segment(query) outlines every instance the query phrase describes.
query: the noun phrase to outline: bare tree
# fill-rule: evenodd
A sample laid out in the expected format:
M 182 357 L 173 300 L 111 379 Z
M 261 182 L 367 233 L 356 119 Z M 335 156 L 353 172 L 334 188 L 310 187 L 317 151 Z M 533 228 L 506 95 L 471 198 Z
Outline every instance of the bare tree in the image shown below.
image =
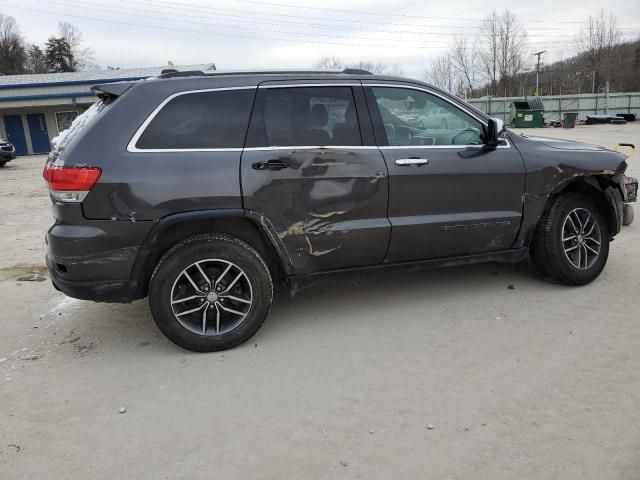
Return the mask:
M 26 51 L 23 39 L 21 35 L 16 21 L 13 17 L 0 14 L 0 73 L 7 74 L 19 74 L 25 72 Z
M 499 26 L 500 20 L 497 12 L 493 10 L 483 21 L 480 28 L 479 40 L 480 48 L 479 60 L 487 80 L 490 84 L 491 88 L 491 95 L 497 96 L 498 67 L 499 45 L 498 36 L 499 38 Z
M 393 63 L 395 64 L 390 65 L 386 71 L 384 73 L 395 76 L 403 76 L 404 72 L 402 66 L 397 62 Z
M 360 69 L 368 71 L 374 74 L 382 74 L 387 71 L 389 67 L 385 63 L 360 60 L 360 61 L 348 64 L 348 68 Z
M 505 93 L 511 89 L 511 84 L 515 77 L 523 68 L 523 56 L 527 41 L 527 33 L 523 26 L 517 19 L 514 13 L 509 10 L 505 10 L 500 18 L 498 43 L 499 47 L 498 60 L 501 85 Z
M 527 41 L 527 32 L 511 10 L 506 10 L 500 14 L 494 11 L 483 20 L 479 35 L 480 52 L 479 59 L 484 73 L 491 86 L 491 92 L 494 96 L 498 95 L 500 85 L 505 92 L 511 89 L 514 78 L 523 68 L 523 56 Z
M 461 78 L 456 70 L 451 55 L 446 54 L 437 58 L 431 62 L 430 66 L 426 69 L 424 74 L 425 80 L 437 87 L 438 87 L 451 93 L 458 93 L 461 89 L 462 85 Z
M 340 58 L 332 56 L 322 56 L 312 67 L 317 70 L 335 71 L 339 71 L 345 69 L 345 64 Z
M 615 61 L 613 53 L 615 45 L 619 44 L 621 40 L 622 34 L 616 18 L 611 12 L 607 13 L 604 9 L 601 9 L 597 16 L 589 16 L 586 23 L 581 28 L 576 40 L 578 48 L 578 52 L 586 57 L 593 76 L 592 93 L 600 86 L 602 77 L 604 72 L 605 80 L 609 80 L 610 68 Z
M 41 48 L 34 44 L 28 45 L 27 51 L 26 68 L 29 73 L 39 74 L 42 73 L 47 73 L 47 64 L 45 55 Z
M 456 36 L 449 50 L 449 54 L 454 67 L 462 78 L 464 79 L 465 88 L 468 92 L 472 92 L 475 85 L 475 78 L 478 65 L 474 42 L 470 46 L 466 37 L 462 36 Z
M 402 69 L 399 63 L 396 63 L 390 66 L 382 62 L 376 62 L 364 60 L 360 60 L 356 62 L 345 62 L 338 57 L 330 56 L 322 56 L 313 66 L 314 68 L 319 70 L 338 71 L 349 68 L 365 70 L 375 74 L 379 74 L 388 73 L 392 75 L 402 75 Z
M 72 57 L 72 67 L 74 71 L 85 69 L 93 65 L 93 51 L 89 48 L 83 46 L 83 35 L 79 28 L 67 22 L 60 22 L 58 25 L 58 31 L 59 37 L 65 39 L 71 49 Z

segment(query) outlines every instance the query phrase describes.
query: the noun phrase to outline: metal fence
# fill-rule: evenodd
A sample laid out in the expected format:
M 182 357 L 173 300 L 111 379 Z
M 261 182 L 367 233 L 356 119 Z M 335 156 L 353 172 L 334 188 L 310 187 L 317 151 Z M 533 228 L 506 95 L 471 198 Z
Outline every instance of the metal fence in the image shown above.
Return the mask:
M 546 96 L 541 96 L 544 106 L 544 117 L 546 122 L 563 119 L 565 113 L 570 112 L 578 113 L 578 120 L 585 120 L 587 115 L 601 114 L 634 113 L 640 118 L 640 91 L 631 93 L 610 93 L 608 97 L 604 94 L 585 94 Z M 511 112 L 511 103 L 515 100 L 522 100 L 523 97 L 485 97 L 476 99 L 469 99 L 467 102 L 493 117 L 500 118 L 508 124 L 512 123 Z

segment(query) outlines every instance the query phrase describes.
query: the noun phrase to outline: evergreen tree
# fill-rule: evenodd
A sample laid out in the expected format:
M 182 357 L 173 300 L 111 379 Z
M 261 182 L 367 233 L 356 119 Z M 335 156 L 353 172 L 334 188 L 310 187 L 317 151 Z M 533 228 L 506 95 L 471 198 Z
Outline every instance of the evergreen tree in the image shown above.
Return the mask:
M 46 66 L 49 72 L 56 73 L 76 71 L 76 62 L 71 47 L 65 38 L 51 36 L 46 43 L 45 60 Z

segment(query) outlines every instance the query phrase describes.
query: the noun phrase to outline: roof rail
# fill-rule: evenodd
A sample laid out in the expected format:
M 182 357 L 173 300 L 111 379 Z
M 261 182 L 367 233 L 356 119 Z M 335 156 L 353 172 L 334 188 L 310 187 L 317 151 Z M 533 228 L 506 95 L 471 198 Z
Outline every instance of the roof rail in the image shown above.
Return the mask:
M 163 79 L 196 76 L 210 76 L 243 75 L 278 74 L 282 75 L 293 74 L 336 74 L 359 75 L 374 75 L 370 72 L 362 69 L 347 68 L 341 71 L 333 70 L 288 70 L 284 69 L 280 70 L 258 70 L 218 71 L 204 72 L 199 70 L 189 71 L 178 71 L 174 69 L 166 69 L 162 71 L 158 78 Z
M 184 71 L 178 71 L 174 69 L 164 69 L 158 77 L 164 79 L 169 78 L 186 77 L 195 76 L 203 76 L 206 74 L 200 70 Z
M 341 73 L 352 75 L 373 75 L 373 73 L 369 71 L 363 69 L 353 68 L 345 68 Z

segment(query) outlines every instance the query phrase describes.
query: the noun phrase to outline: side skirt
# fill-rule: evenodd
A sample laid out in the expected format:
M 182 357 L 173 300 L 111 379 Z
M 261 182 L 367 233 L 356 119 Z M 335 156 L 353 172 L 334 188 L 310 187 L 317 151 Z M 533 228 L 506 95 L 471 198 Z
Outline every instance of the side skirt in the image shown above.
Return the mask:
M 513 249 L 495 252 L 416 261 L 407 262 L 391 263 L 318 272 L 302 275 L 292 275 L 286 277 L 286 282 L 292 295 L 299 290 L 310 286 L 318 282 L 329 280 L 339 277 L 377 272 L 383 272 L 401 270 L 410 271 L 417 270 L 441 268 L 491 262 L 502 263 L 517 263 L 526 259 L 529 253 L 529 248 L 524 247 L 517 249 Z

